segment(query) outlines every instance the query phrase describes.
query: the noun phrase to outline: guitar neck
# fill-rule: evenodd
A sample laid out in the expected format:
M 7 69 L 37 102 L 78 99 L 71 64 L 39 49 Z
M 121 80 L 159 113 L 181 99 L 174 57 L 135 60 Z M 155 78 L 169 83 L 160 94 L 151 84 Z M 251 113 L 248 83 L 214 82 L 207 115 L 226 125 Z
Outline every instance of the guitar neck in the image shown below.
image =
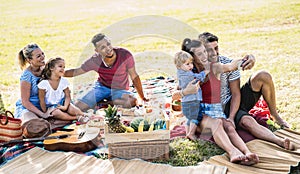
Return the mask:
M 70 135 L 68 134 L 62 134 L 64 135 L 53 136 L 43 137 L 35 138 L 19 139 L 13 140 L 6 142 L 0 143 L 0 146 L 5 146 L 10 144 L 14 144 L 28 142 L 33 142 L 42 141 L 48 139 L 61 139 L 66 138 Z

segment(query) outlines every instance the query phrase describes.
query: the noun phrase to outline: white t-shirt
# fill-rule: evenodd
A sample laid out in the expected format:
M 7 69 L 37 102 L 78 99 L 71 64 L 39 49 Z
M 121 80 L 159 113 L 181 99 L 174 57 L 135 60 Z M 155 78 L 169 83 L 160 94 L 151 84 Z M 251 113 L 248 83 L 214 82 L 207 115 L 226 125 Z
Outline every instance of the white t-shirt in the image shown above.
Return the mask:
M 38 88 L 40 89 L 44 89 L 46 93 L 45 97 L 45 101 L 46 105 L 50 105 L 59 104 L 61 100 L 65 97 L 65 94 L 63 90 L 67 88 L 69 85 L 69 84 L 66 78 L 62 77 L 61 78 L 58 87 L 56 90 L 53 89 L 50 84 L 48 80 L 43 80 L 38 84 Z

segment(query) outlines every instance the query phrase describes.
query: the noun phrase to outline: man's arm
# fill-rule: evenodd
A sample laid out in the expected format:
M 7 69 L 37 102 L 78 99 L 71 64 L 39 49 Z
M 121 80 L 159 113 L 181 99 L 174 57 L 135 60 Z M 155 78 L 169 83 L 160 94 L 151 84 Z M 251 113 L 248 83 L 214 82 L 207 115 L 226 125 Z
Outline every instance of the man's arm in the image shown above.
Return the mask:
M 146 101 L 149 100 L 145 98 L 142 87 L 142 84 L 138 74 L 137 73 L 135 69 L 135 67 L 128 69 L 128 72 L 131 79 L 135 88 L 136 89 L 139 96 L 142 100 Z
M 230 104 L 229 118 L 232 123 L 234 123 L 234 120 L 237 112 L 240 106 L 241 97 L 240 88 L 240 80 L 239 78 L 235 80 L 230 82 L 229 85 L 232 96 Z
M 65 71 L 64 76 L 65 77 L 74 77 L 85 73 L 87 71 L 85 71 L 81 68 L 78 68 L 74 69 L 70 69 Z

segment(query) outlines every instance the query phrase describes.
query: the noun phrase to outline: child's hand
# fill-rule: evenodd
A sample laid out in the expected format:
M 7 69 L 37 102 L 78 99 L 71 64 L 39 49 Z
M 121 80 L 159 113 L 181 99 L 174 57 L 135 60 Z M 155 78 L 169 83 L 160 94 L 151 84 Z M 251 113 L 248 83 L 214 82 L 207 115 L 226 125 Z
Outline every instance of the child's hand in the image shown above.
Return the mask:
M 53 117 L 52 112 L 56 110 L 58 108 L 48 108 L 46 112 L 45 113 L 44 112 L 42 116 L 41 114 L 41 117 L 47 119 L 45 118 Z
M 63 106 L 58 104 L 57 107 L 57 109 L 59 109 L 63 111 L 66 111 L 67 110 L 67 106 Z

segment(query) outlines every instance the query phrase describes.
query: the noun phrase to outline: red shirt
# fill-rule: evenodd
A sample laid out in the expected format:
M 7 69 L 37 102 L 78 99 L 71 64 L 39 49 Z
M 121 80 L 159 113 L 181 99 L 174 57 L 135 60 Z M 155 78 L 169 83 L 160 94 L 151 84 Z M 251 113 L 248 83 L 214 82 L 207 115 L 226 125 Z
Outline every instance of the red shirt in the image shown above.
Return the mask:
M 110 88 L 115 89 L 122 89 L 129 90 L 128 69 L 129 69 L 134 67 L 135 65 L 134 59 L 132 55 L 128 50 L 121 48 L 114 48 L 114 50 L 116 54 L 116 59 L 112 67 L 106 67 L 103 62 L 102 60 L 102 56 L 96 53 L 90 58 L 84 62 L 81 66 L 82 69 L 87 72 L 93 70 L 97 72 L 99 76 L 98 81 L 103 85 Z
M 201 102 L 211 104 L 217 103 L 221 103 L 220 97 L 221 91 L 221 81 L 218 79 L 216 77 L 212 71 L 212 63 L 211 65 L 211 70 L 208 75 L 209 78 L 207 82 L 206 82 L 201 85 L 203 101 Z

